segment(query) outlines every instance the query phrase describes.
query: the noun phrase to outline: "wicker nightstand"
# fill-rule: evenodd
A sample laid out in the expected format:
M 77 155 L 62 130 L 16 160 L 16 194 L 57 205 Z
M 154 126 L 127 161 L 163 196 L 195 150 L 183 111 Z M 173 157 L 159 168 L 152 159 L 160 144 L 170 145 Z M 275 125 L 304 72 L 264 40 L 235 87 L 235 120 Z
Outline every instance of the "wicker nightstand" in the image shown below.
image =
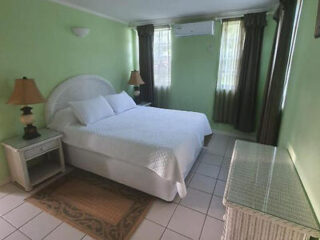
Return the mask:
M 5 140 L 2 144 L 5 148 L 6 157 L 10 168 L 11 176 L 11 180 L 16 182 L 23 186 L 26 191 L 30 191 L 34 186 L 59 173 L 65 171 L 65 166 L 61 140 L 62 134 L 48 129 L 39 129 L 41 136 L 31 140 L 25 140 L 20 136 Z

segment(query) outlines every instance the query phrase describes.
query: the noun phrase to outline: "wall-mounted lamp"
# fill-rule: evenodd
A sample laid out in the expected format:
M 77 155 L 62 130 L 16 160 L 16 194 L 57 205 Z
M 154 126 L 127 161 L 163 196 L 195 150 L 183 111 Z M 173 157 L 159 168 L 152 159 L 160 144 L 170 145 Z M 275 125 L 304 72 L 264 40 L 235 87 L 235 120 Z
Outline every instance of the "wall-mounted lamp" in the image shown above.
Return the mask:
M 89 28 L 81 27 L 72 27 L 71 29 L 74 35 L 75 35 L 82 38 L 83 37 L 84 37 L 89 34 L 90 30 Z

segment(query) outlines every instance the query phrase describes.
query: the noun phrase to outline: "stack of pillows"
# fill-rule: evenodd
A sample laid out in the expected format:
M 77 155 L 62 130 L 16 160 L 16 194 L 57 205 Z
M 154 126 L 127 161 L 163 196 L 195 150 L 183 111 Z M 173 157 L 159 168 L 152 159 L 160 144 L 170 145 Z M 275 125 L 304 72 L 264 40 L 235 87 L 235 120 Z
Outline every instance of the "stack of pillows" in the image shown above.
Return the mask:
M 137 105 L 129 95 L 124 91 L 120 92 L 122 93 L 103 96 L 99 96 L 95 98 L 81 101 L 75 101 L 69 102 L 69 107 L 66 108 L 57 112 L 54 117 L 52 121 L 48 126 L 61 132 L 65 126 L 72 123 L 79 122 L 83 125 L 88 126 L 86 125 L 92 124 L 98 121 L 115 115 L 136 107 Z
M 96 122 L 100 120 L 114 115 L 136 107 L 136 104 L 130 96 L 124 91 L 120 92 L 122 93 L 103 96 L 99 96 L 95 98 L 87 100 L 69 102 L 69 106 L 70 106 L 74 114 L 81 124 L 88 125 Z

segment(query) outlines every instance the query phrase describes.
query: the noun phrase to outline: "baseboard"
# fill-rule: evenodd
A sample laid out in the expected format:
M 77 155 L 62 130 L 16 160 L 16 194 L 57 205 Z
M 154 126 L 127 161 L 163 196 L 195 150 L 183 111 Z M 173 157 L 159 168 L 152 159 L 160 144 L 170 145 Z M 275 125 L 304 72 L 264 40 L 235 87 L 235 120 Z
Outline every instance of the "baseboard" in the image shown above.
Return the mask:
M 248 134 L 240 134 L 232 133 L 227 131 L 212 129 L 214 130 L 212 130 L 214 134 L 219 134 L 228 136 L 242 139 L 252 141 L 256 141 L 256 140 L 255 136 L 248 136 Z
M 10 181 L 11 183 L 11 178 L 9 177 L 6 178 L 0 181 L 0 186 L 2 186 L 8 184 Z

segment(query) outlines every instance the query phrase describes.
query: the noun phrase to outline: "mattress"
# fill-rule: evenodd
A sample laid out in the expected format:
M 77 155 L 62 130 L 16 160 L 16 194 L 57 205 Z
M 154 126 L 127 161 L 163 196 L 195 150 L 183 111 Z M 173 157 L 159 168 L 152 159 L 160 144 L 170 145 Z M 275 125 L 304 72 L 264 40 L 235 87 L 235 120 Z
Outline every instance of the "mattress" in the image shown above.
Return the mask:
M 187 171 L 188 166 L 194 162 L 202 146 L 204 137 L 212 133 L 208 120 L 204 114 L 192 112 L 163 109 L 151 107 L 137 107 L 135 108 L 111 117 L 101 120 L 97 123 L 86 126 L 78 124 L 69 125 L 64 128 L 64 134 L 63 141 L 68 145 L 94 152 L 143 168 L 149 169 L 162 178 L 176 183 L 177 189 L 180 197 L 186 196 L 186 190 L 183 173 Z

